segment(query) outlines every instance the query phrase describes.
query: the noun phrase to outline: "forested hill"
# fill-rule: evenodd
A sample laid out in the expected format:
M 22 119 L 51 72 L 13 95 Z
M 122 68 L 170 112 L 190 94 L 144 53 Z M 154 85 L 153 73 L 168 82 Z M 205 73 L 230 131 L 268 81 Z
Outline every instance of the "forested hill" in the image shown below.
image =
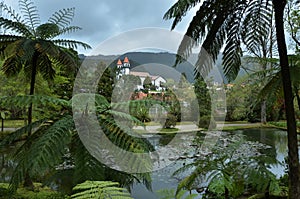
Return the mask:
M 115 66 L 118 59 L 124 60 L 126 56 L 129 58 L 131 65 L 131 70 L 135 71 L 148 72 L 153 75 L 160 75 L 166 78 L 171 78 L 175 80 L 175 81 L 179 81 L 181 74 L 184 72 L 189 82 L 194 82 L 194 67 L 191 63 L 195 63 L 197 58 L 197 54 L 192 54 L 190 58 L 189 57 L 189 62 L 184 62 L 174 67 L 176 56 L 177 55 L 165 52 L 156 53 L 152 52 L 130 52 L 123 55 L 110 55 L 104 56 L 106 55 L 88 56 L 80 55 L 81 60 L 86 58 L 90 60 L 94 60 L 96 62 L 102 61 L 108 64 L 112 67 Z M 216 77 L 219 72 L 223 78 L 223 73 L 221 69 L 221 57 L 216 62 L 216 66 L 209 75 L 210 76 Z M 218 82 L 223 80 L 217 79 Z

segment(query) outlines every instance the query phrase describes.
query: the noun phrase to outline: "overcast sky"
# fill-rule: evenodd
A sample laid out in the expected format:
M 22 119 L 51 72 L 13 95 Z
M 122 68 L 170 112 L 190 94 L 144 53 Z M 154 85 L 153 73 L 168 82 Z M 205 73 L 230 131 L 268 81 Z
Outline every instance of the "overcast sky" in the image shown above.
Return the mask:
M 172 21 L 170 20 L 167 21 L 163 20 L 163 15 L 177 0 L 34 0 L 40 14 L 42 24 L 51 16 L 51 14 L 60 9 L 65 8 L 75 7 L 75 16 L 71 25 L 81 26 L 82 30 L 64 36 L 64 37 L 79 40 L 88 43 L 94 48 L 100 43 L 109 38 L 124 32 L 139 28 L 154 27 L 170 29 Z M 188 23 L 192 18 L 194 10 L 189 15 L 188 14 L 175 30 L 184 33 Z M 18 10 L 18 0 L 4 0 L 4 3 L 11 6 L 17 10 Z M 89 54 L 91 50 L 78 49 L 80 53 Z

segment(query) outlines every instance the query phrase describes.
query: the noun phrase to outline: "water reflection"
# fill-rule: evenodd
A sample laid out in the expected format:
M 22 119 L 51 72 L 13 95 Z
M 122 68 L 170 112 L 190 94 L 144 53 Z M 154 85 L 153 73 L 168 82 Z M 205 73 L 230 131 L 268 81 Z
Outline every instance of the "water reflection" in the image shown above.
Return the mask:
M 191 145 L 190 147 L 189 154 L 184 155 L 188 158 L 174 159 L 172 164 L 160 170 L 156 171 L 152 173 L 152 180 L 153 192 L 148 190 L 141 184 L 137 184 L 133 186 L 132 191 L 132 196 L 137 199 L 157 199 L 158 197 L 156 193 L 157 190 L 166 189 L 175 189 L 180 179 L 173 177 L 172 178 L 172 174 L 179 168 L 188 161 L 193 161 L 192 157 L 198 152 Z M 234 134 L 240 134 L 245 135 L 245 139 L 249 141 L 257 141 L 264 144 L 271 146 L 271 148 L 267 149 L 265 152 L 267 155 L 275 158 L 281 162 L 284 162 L 284 160 L 287 155 L 287 135 L 286 131 L 279 130 L 275 129 L 247 129 L 243 130 L 239 130 L 229 133 Z M 10 156 L 14 148 L 15 147 L 9 147 L 0 150 L 0 182 L 9 182 L 14 166 L 14 164 L 11 159 Z M 155 146 L 155 149 L 158 149 L 159 147 L 167 145 L 172 139 L 175 135 L 170 134 L 168 135 L 154 135 L 148 136 L 149 141 Z M 285 165 L 275 165 L 271 167 L 272 172 L 278 176 L 284 175 Z M 182 142 L 186 141 L 189 135 L 190 134 L 181 134 Z M 198 132 L 197 134 L 200 141 L 203 137 L 203 134 Z M 166 153 L 166 157 L 161 158 L 171 158 Z
M 244 135 L 246 140 L 255 142 L 259 142 L 271 146 L 263 152 L 271 157 L 275 158 L 279 161 L 283 163 L 285 158 L 287 155 L 287 135 L 286 131 L 275 129 L 252 129 L 238 130 L 229 133 L 232 134 L 240 134 Z M 139 184 L 134 186 L 132 190 L 132 194 L 134 198 L 139 199 L 154 199 L 159 198 L 155 192 L 162 189 L 176 189 L 179 180 L 172 176 L 173 172 L 179 168 L 188 161 L 192 161 L 189 159 L 184 160 L 178 160 L 173 162 L 175 163 L 163 169 L 152 173 L 153 192 L 146 190 L 145 187 Z M 150 139 L 152 143 L 156 144 L 156 147 L 167 144 L 172 136 L 168 135 L 159 135 L 157 136 L 152 136 Z M 286 164 L 280 165 L 272 165 L 270 169 L 278 177 L 282 176 L 285 172 Z M 183 136 L 188 136 L 187 134 Z M 200 136 L 201 141 L 201 133 Z

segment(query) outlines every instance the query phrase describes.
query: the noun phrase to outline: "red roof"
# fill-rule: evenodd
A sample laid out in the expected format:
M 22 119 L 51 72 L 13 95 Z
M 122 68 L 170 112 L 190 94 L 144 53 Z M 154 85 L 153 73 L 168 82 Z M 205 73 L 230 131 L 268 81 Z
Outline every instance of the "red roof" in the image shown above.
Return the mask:
M 120 59 L 119 59 L 117 63 L 117 65 L 122 65 L 122 63 Z
M 129 63 L 129 61 L 127 57 L 124 58 L 124 63 Z

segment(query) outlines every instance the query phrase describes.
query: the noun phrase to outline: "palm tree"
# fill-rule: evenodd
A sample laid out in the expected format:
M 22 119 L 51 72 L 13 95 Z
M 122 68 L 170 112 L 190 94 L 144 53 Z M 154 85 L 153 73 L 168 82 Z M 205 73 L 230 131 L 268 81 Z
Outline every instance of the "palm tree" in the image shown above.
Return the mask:
M 55 75 L 55 66 L 74 70 L 75 64 L 74 55 L 65 47 L 72 48 L 77 48 L 77 46 L 81 46 L 86 49 L 90 48 L 90 46 L 82 42 L 64 39 L 55 39 L 60 35 L 80 30 L 80 27 L 69 25 L 74 15 L 74 8 L 63 9 L 56 12 L 52 15 L 46 23 L 41 24 L 37 10 L 32 1 L 33 0 L 20 0 L 19 3 L 23 18 L 14 10 L 6 5 L 2 4 L 2 9 L 10 16 L 7 18 L 0 17 L 0 26 L 3 27 L 7 34 L 0 34 L 0 52 L 1 58 L 5 60 L 1 69 L 6 76 L 13 76 L 24 70 L 25 75 L 30 79 L 30 88 L 29 95 L 33 95 L 34 93 L 37 72 L 40 73 L 44 79 L 52 81 Z M 28 109 L 28 123 L 32 124 L 32 105 L 30 105 Z M 28 133 L 30 136 L 31 128 Z
M 193 47 L 202 42 L 202 46 L 212 58 L 215 61 L 221 50 L 224 46 L 223 57 L 223 67 L 226 78 L 232 80 L 237 76 L 241 63 L 242 50 L 241 46 L 243 41 L 248 47 L 258 42 L 258 36 L 266 35 L 272 24 L 271 16 L 274 10 L 275 22 L 276 36 L 282 76 L 286 109 L 289 157 L 289 180 L 290 184 L 289 189 L 289 198 L 300 198 L 300 181 L 298 145 L 297 140 L 296 124 L 294 108 L 292 97 L 292 91 L 285 38 L 283 21 L 284 9 L 286 5 L 286 0 L 235 0 L 231 1 L 203 0 L 178 0 L 166 13 L 164 19 L 173 19 L 172 29 L 174 29 L 190 9 L 201 3 L 200 7 L 191 21 L 185 34 L 189 37 L 184 37 L 179 47 L 176 64 L 188 57 Z M 198 61 L 196 63 L 197 71 L 197 75 L 206 75 L 211 67 L 208 62 L 203 62 L 202 58 L 204 54 L 204 50 L 200 50 Z

